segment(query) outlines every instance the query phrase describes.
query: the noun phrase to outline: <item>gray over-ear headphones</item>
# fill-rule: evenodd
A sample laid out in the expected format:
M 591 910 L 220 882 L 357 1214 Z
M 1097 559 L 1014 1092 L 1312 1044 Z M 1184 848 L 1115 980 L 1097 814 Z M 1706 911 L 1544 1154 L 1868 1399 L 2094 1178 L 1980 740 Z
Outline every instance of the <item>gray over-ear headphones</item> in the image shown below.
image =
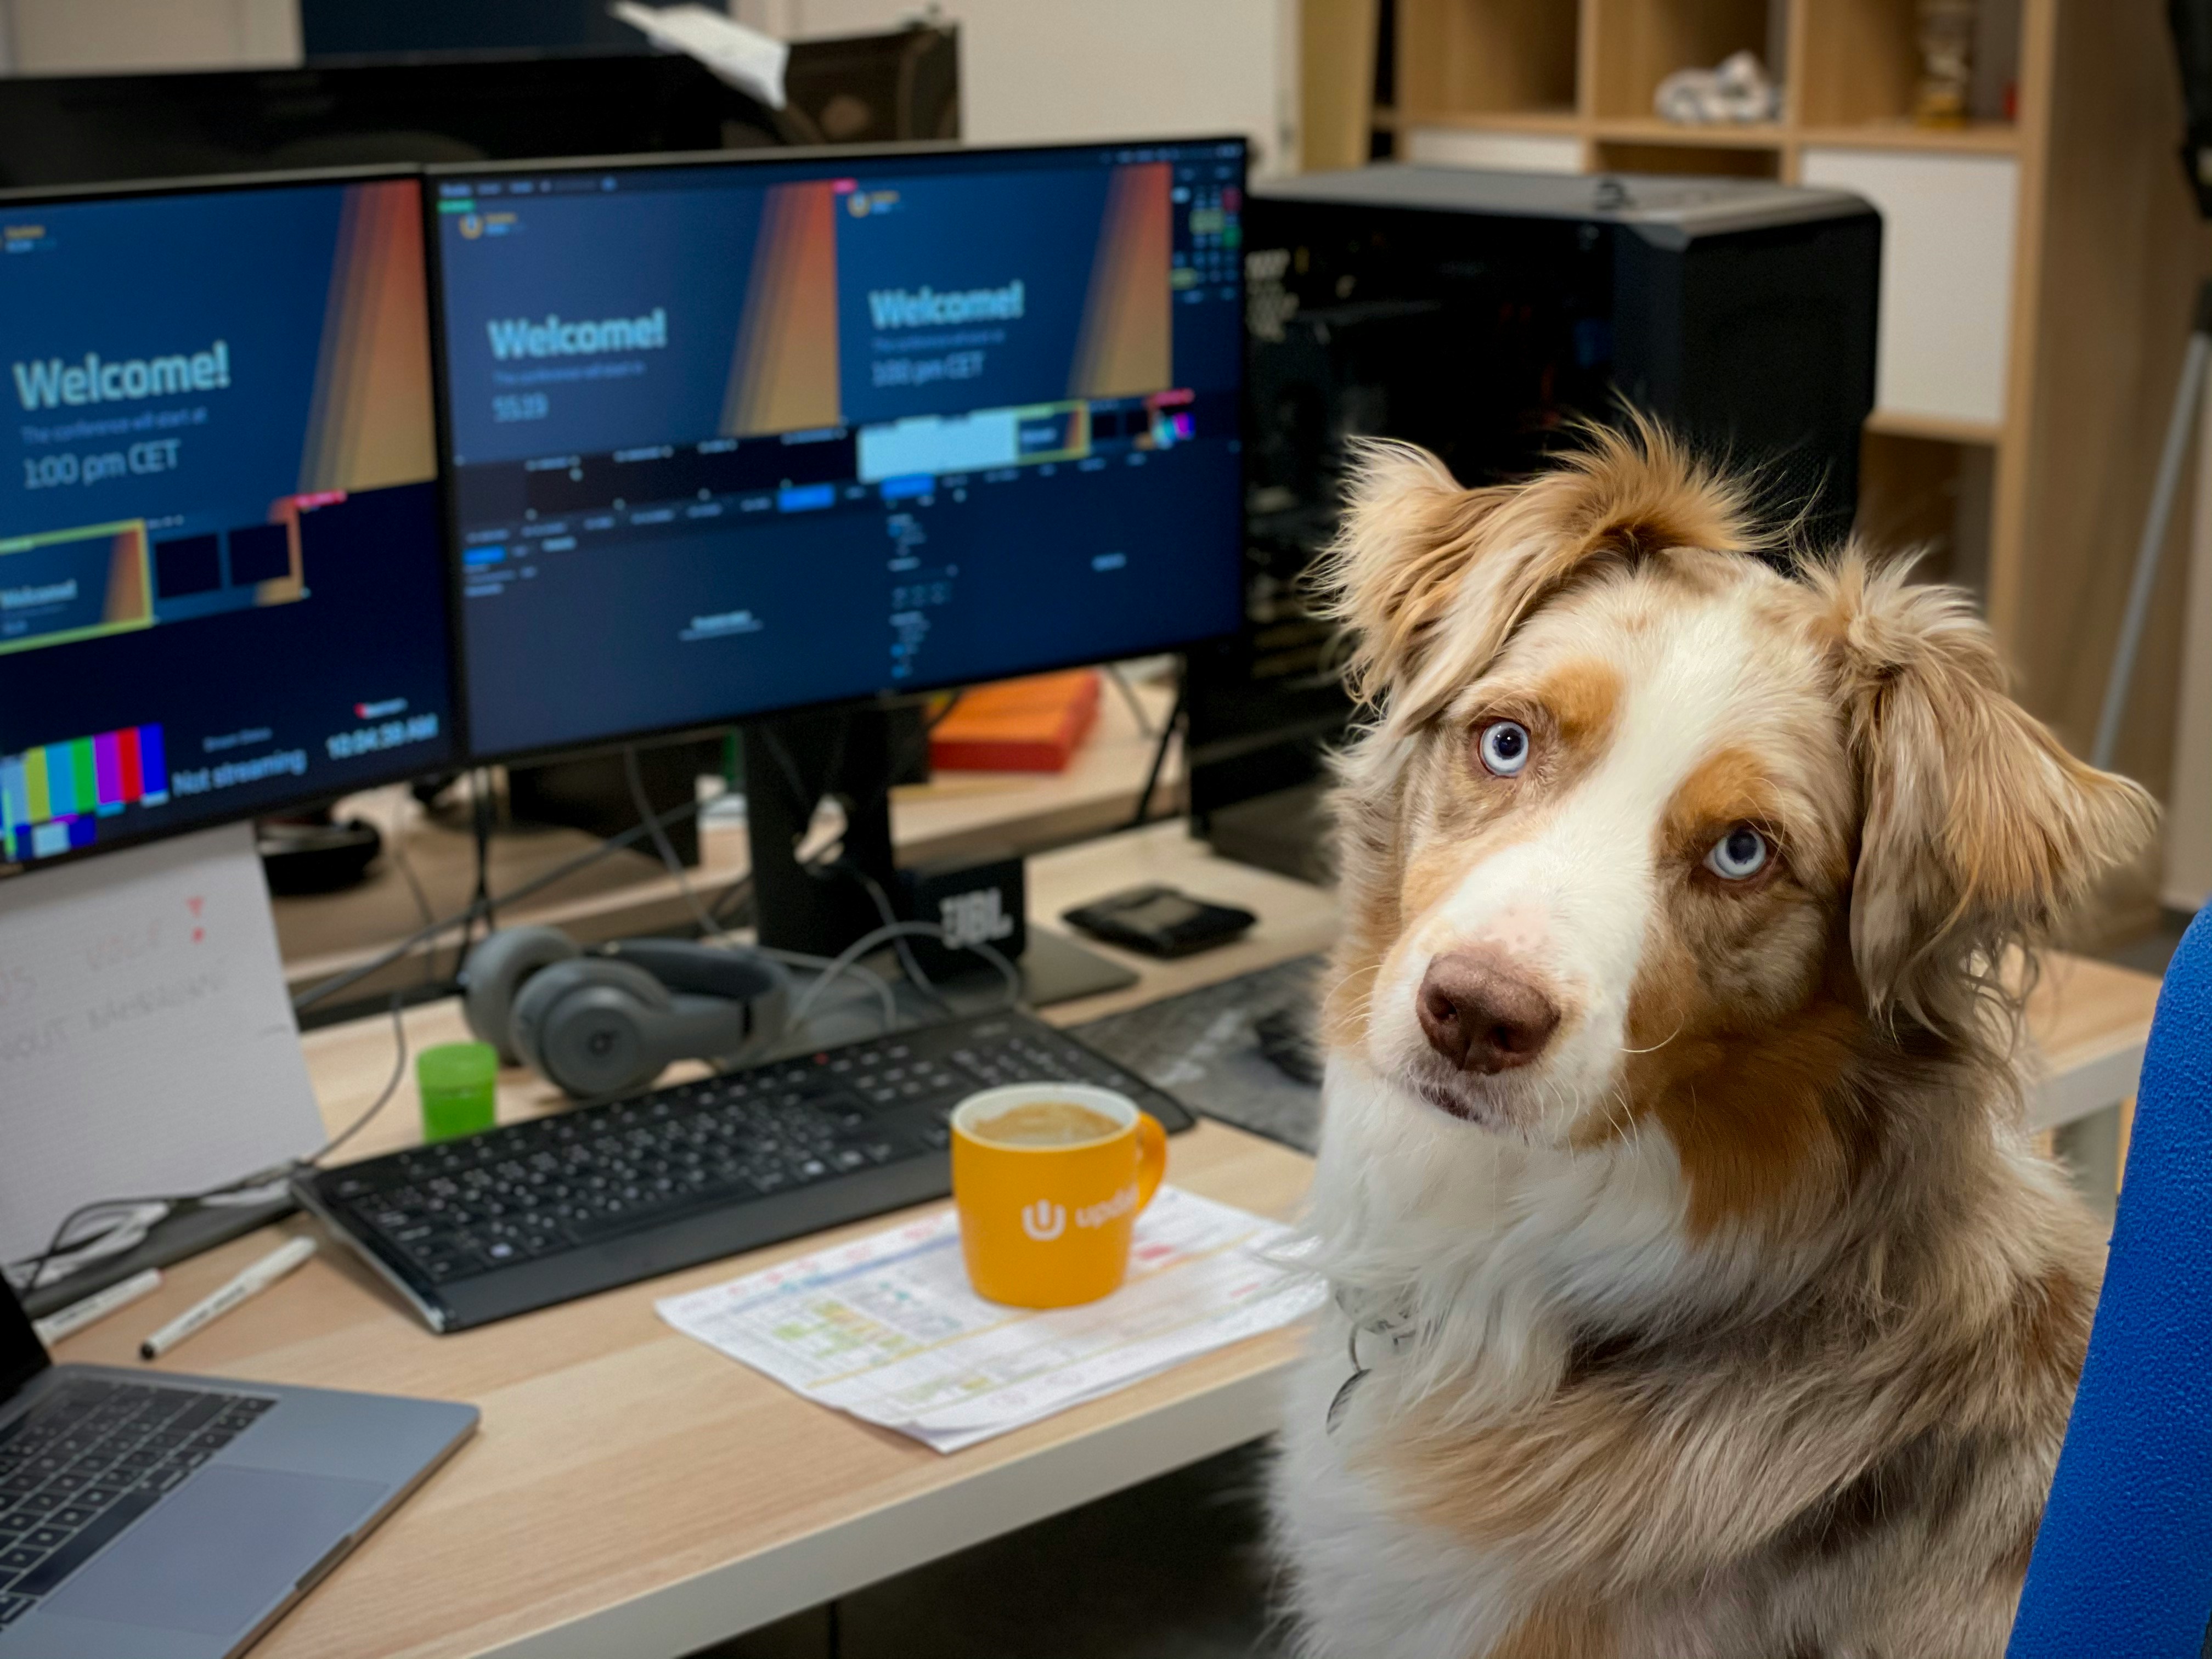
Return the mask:
M 762 1054 L 784 1035 L 790 1000 L 790 977 L 777 963 L 752 952 L 656 939 L 620 941 L 588 954 L 554 927 L 524 927 L 497 931 L 471 950 L 461 975 L 467 1022 L 475 1036 L 496 1048 L 506 1063 L 529 1063 L 572 1097 L 590 1097 L 632 1092 L 647 1086 L 672 1060 L 696 1058 L 738 1065 Z

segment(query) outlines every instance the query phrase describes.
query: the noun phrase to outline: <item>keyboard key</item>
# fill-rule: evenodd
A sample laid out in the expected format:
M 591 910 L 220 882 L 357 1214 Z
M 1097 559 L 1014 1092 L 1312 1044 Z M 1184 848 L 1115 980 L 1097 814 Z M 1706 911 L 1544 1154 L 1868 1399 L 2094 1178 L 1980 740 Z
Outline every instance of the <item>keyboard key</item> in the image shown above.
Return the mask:
M 76 1534 L 66 1545 L 32 1567 L 16 1586 L 19 1591 L 34 1596 L 47 1594 L 160 1500 L 159 1492 L 141 1487 L 127 1494 L 90 1526 Z
M 33 1604 L 28 1598 L 0 1595 L 0 1626 L 3 1626 L 15 1620 L 29 1610 Z

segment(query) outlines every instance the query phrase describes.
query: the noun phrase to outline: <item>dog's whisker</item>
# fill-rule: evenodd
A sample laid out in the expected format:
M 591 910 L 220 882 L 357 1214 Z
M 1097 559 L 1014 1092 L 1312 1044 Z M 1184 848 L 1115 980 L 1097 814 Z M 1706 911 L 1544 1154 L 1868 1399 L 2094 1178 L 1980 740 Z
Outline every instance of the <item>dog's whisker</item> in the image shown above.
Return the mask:
M 1618 1052 L 1624 1055 L 1638 1055 L 1652 1054 L 1667 1046 L 1682 1033 L 1686 1024 L 1678 1024 L 1676 1029 L 1659 1042 L 1646 1048 L 1620 1047 Z

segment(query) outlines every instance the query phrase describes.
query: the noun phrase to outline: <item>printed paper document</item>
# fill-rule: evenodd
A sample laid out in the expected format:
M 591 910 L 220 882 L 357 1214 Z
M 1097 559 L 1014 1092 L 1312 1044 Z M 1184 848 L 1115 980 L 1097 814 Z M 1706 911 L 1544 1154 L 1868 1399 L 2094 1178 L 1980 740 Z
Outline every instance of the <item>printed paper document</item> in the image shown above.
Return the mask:
M 985 1302 L 969 1288 L 960 1249 L 957 1215 L 949 1209 L 842 1246 L 655 1304 L 670 1325 L 821 1403 L 904 1433 L 948 1453 L 1026 1425 L 1247 1336 L 1291 1322 L 1320 1304 L 1321 1282 L 1267 1259 L 1290 1238 L 1288 1227 L 1171 1187 L 1163 1187 L 1137 1224 L 1127 1282 L 1114 1295 L 1086 1306 L 1036 1312 Z

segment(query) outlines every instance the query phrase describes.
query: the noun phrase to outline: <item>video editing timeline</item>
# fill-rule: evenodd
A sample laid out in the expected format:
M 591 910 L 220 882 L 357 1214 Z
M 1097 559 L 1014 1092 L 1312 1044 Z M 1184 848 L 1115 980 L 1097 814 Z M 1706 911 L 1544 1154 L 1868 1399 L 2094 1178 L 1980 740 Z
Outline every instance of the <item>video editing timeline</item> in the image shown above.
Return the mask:
M 0 433 L 0 861 L 41 860 L 111 840 L 215 822 L 440 764 L 453 753 L 446 589 L 438 520 L 420 182 L 395 179 L 131 194 L 62 195 L 0 202 L 0 362 L 6 365 Z
M 1243 145 L 1211 143 L 439 178 L 436 221 L 471 729 L 480 752 L 520 753 L 886 690 L 962 682 L 1177 645 L 1234 627 L 1239 605 Z

